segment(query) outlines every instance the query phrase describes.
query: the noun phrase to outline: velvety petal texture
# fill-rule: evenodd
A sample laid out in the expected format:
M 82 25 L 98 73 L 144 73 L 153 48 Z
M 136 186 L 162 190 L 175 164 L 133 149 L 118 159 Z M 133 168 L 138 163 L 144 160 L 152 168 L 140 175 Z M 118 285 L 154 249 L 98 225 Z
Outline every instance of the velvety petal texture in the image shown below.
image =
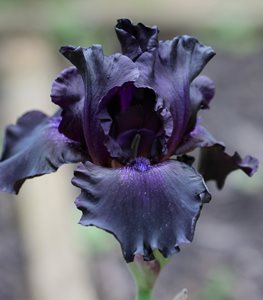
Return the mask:
M 111 169 L 100 167 L 88 162 L 79 166 L 72 181 L 73 185 L 81 188 L 82 192 L 76 200 L 76 205 L 83 213 L 80 223 L 87 226 L 89 225 L 96 226 L 112 233 L 120 242 L 126 262 L 132 261 L 135 254 L 143 255 L 146 260 L 153 259 L 153 250 L 158 248 L 166 258 L 179 250 L 179 244 L 192 242 L 196 223 L 203 203 L 210 201 L 210 196 L 201 176 L 191 167 L 181 162 L 174 160 L 170 160 L 162 164 L 152 165 L 144 158 L 138 158 L 125 167 L 117 169 Z
M 110 157 L 106 147 L 105 146 L 105 135 L 102 129 L 100 120 L 98 119 L 97 114 L 98 106 L 100 101 L 111 89 L 122 86 L 125 83 L 135 81 L 139 75 L 136 65 L 127 57 L 120 54 L 116 54 L 109 56 L 104 56 L 101 46 L 97 45 L 94 45 L 89 48 L 85 48 L 69 46 L 61 48 L 61 53 L 71 61 L 78 69 L 83 78 L 85 89 L 85 97 L 83 123 L 84 125 L 84 134 L 89 153 L 93 162 L 100 165 L 109 166 L 110 162 Z
M 201 125 L 201 118 L 199 118 L 194 129 L 190 133 L 185 135 L 182 140 L 181 143 L 176 150 L 176 155 L 178 155 L 185 154 L 194 150 L 199 147 L 201 148 L 214 146 L 216 145 L 224 147 L 224 144 L 221 142 L 216 140 L 212 135 L 205 127 Z
M 240 169 L 244 172 L 250 177 L 257 171 L 259 163 L 257 159 L 249 155 L 242 158 L 236 151 L 233 156 L 230 155 L 225 152 L 225 147 L 221 145 L 213 145 L 215 146 L 201 149 L 201 155 L 199 165 L 199 171 L 202 175 L 206 181 L 211 180 L 215 180 L 218 188 L 221 189 L 224 185 L 227 175 L 233 171 Z
M 193 130 L 196 125 L 197 119 L 197 114 L 200 109 L 208 109 L 209 107 L 210 102 L 214 96 L 215 92 L 215 86 L 212 80 L 207 77 L 202 75 L 194 79 L 190 86 L 190 114 L 186 130 L 185 135 Z
M 25 179 L 53 172 L 57 170 L 62 164 L 84 161 L 88 159 L 79 143 L 76 142 L 59 133 L 58 127 L 61 120 L 60 113 L 51 118 L 39 111 L 31 111 L 19 118 L 16 125 L 11 125 L 7 128 L 5 138 L 4 148 L 0 163 L 0 190 L 5 192 L 14 193 L 18 192 Z
M 148 27 L 141 23 L 135 25 L 128 19 L 119 19 L 115 28 L 116 33 L 121 45 L 122 51 L 123 54 L 129 57 L 133 60 L 136 60 L 142 53 L 146 51 L 150 51 L 158 46 L 158 34 L 159 30 L 158 30 L 157 26 Z
M 185 35 L 176 37 L 171 40 L 158 41 L 158 28 L 146 26 L 140 23 L 136 25 L 127 19 L 120 19 L 115 27 L 116 33 L 121 45 L 122 53 L 105 56 L 100 45 L 94 45 L 88 48 L 69 46 L 62 47 L 60 51 L 74 66 L 63 70 L 53 82 L 51 93 L 52 102 L 59 106 L 59 110 L 52 118 L 38 111 L 31 111 L 22 116 L 15 125 L 7 126 L 3 153 L 0 163 L 0 190 L 17 194 L 25 179 L 56 171 L 64 163 L 82 162 L 74 173 L 73 184 L 81 189 L 81 193 L 76 200 L 76 205 L 83 213 L 80 223 L 86 226 L 96 226 L 113 234 L 119 241 L 126 261 L 131 262 L 135 255 L 141 255 L 146 260 L 154 259 L 153 250 L 158 249 L 166 258 L 179 250 L 179 245 L 193 241 L 195 226 L 203 204 L 211 199 L 204 180 L 215 180 L 219 188 L 223 186 L 226 176 L 235 169 L 240 169 L 250 176 L 257 170 L 258 161 L 249 155 L 243 159 L 236 152 L 232 157 L 226 153 L 224 144 L 216 140 L 201 124 L 197 116 L 199 109 L 208 109 L 215 92 L 214 84 L 207 76 L 198 76 L 207 63 L 215 54 L 212 48 L 201 44 L 197 39 Z M 194 158 L 187 154 L 197 148 L 201 148 L 200 175 L 192 166 Z
M 142 156 L 154 160 L 159 160 L 166 147 L 166 143 L 171 133 L 170 127 L 173 125 L 168 123 L 172 121 L 170 112 L 164 108 L 162 99 L 158 98 L 153 90 L 145 88 L 136 88 L 132 82 L 128 82 L 121 86 L 113 89 L 100 101 L 98 113 L 98 118 L 101 122 L 102 127 L 106 138 L 106 146 L 112 158 L 117 158 L 124 163 L 137 156 Z
M 220 189 L 223 187 L 225 180 L 229 173 L 236 170 L 240 169 L 245 172 L 248 176 L 252 176 L 258 168 L 259 163 L 257 159 L 249 155 L 245 156 L 245 158 L 241 158 L 239 154 L 236 151 L 233 156 L 230 155 L 225 152 L 225 146 L 223 142 L 217 141 L 207 129 L 201 125 L 201 118 L 199 118 L 195 127 L 194 130 L 185 136 L 176 151 L 176 155 L 181 155 L 192 151 L 197 148 L 201 148 L 201 152 L 199 160 L 199 170 L 200 174 L 204 177 L 205 181 L 214 180 L 216 183 L 218 188 Z
M 85 93 L 83 80 L 81 76 L 76 67 L 69 67 L 61 72 L 58 77 L 53 81 L 51 92 L 51 98 L 54 103 L 58 105 L 62 108 L 62 119 L 58 127 L 59 131 L 71 139 L 81 143 L 85 143 L 85 140 L 83 130 L 83 119 L 84 103 Z
M 191 104 L 190 85 L 193 80 L 202 70 L 206 64 L 215 54 L 211 47 L 204 46 L 198 42 L 195 38 L 187 36 L 180 36 L 168 41 L 160 41 L 156 51 L 149 52 L 145 52 L 135 61 L 140 71 L 140 76 L 136 83 L 137 86 L 147 86 L 153 89 L 157 95 L 166 100 L 166 106 L 170 110 L 173 120 L 173 128 L 171 137 L 168 143 L 168 150 L 165 157 L 167 158 L 173 155 L 183 136 L 191 119 L 192 111 Z

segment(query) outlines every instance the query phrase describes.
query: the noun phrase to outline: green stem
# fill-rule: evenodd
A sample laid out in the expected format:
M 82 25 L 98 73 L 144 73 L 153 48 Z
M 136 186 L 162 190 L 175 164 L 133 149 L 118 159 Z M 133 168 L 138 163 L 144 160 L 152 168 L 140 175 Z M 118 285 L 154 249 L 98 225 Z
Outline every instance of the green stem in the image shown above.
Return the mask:
M 150 288 L 149 290 L 143 289 L 138 288 L 136 294 L 136 300 L 152 300 L 152 291 Z
M 134 260 L 128 267 L 133 277 L 136 287 L 136 300 L 152 300 L 152 291 L 156 280 L 162 268 L 169 261 L 161 255 L 159 251 L 154 251 L 155 259 L 150 261 L 144 261 L 143 255 L 135 255 Z

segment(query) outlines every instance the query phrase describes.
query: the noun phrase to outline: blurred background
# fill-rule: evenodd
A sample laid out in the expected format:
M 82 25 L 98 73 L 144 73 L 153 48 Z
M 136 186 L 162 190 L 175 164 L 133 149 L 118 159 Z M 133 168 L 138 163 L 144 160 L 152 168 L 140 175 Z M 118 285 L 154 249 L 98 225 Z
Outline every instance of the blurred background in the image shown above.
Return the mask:
M 120 50 L 113 28 L 117 18 L 128 17 L 134 21 L 159 26 L 161 40 L 180 34 L 194 35 L 203 43 L 212 46 L 218 54 L 208 65 L 203 72 L 215 81 L 217 91 L 210 110 L 203 115 L 206 127 L 220 140 L 224 140 L 230 153 L 237 150 L 242 154 L 251 154 L 263 160 L 263 103 L 262 99 L 263 71 L 263 0 L 206 0 L 194 1 L 164 0 L 160 1 L 140 0 L 127 1 L 113 0 L 56 0 L 0 0 L 0 146 L 3 138 L 5 124 L 15 123 L 17 118 L 27 110 L 39 109 L 51 115 L 56 109 L 49 99 L 51 83 L 58 73 L 70 64 L 58 53 L 59 46 L 68 44 L 88 46 L 94 43 L 103 45 L 106 55 Z M 19 196 L 15 197 L 2 193 L 0 197 L 0 300 L 124 300 L 132 300 L 135 294 L 133 283 L 121 254 L 119 245 L 113 237 L 99 230 L 81 227 L 78 223 L 80 213 L 75 209 L 73 200 L 79 192 L 70 185 L 73 166 L 64 166 L 57 173 L 27 181 L 22 188 Z M 262 183 L 263 173 L 261 169 L 251 180 L 239 171 L 230 175 L 223 191 L 217 191 L 213 183 L 208 184 L 214 200 L 205 206 L 199 220 L 193 244 L 184 246 L 181 252 L 173 257 L 171 262 L 163 271 L 155 287 L 154 299 L 170 300 L 184 287 L 188 288 L 191 300 L 263 300 L 263 187 Z

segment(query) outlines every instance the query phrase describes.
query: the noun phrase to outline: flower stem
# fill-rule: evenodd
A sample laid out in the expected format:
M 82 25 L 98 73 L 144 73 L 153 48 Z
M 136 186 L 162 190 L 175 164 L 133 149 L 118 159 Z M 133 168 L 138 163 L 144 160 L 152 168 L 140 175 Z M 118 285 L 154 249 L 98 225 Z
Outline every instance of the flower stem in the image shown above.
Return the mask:
M 157 249 L 154 253 L 154 259 L 150 261 L 144 261 L 143 256 L 139 255 L 134 255 L 134 262 L 130 263 L 128 267 L 133 277 L 136 287 L 136 300 L 152 300 L 152 291 L 157 278 L 162 268 L 170 261 L 163 257 L 161 253 Z
M 145 290 L 147 289 L 142 289 L 138 288 L 136 294 L 136 299 L 134 300 L 152 300 L 152 291 L 151 289 Z

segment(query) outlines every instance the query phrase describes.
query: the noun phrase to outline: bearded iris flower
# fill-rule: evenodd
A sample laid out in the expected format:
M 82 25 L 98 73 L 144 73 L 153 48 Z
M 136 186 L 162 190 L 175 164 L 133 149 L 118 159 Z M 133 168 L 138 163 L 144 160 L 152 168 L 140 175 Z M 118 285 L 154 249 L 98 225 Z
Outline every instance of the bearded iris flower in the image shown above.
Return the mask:
M 31 111 L 19 118 L 16 124 L 7 127 L 3 152 L 0 164 L 0 190 L 16 194 L 26 179 L 56 171 L 62 164 L 80 162 L 74 173 L 73 184 L 82 190 L 76 201 L 76 205 L 83 213 L 80 223 L 87 226 L 96 226 L 113 234 L 119 240 L 126 262 L 132 261 L 135 255 L 142 255 L 145 260 L 153 260 L 153 249 L 158 249 L 166 258 L 178 251 L 180 244 L 192 242 L 196 223 L 203 204 L 209 201 L 211 197 L 205 184 L 205 180 L 215 180 L 219 188 L 223 187 L 226 176 L 232 171 L 240 169 L 250 176 L 257 170 L 258 161 L 249 155 L 242 159 L 237 152 L 232 157 L 225 152 L 224 144 L 218 141 L 202 126 L 197 114 L 200 109 L 208 109 L 214 94 L 214 83 L 205 76 L 198 76 L 206 64 L 215 54 L 212 48 L 200 44 L 195 38 L 187 36 L 179 36 L 167 41 L 158 41 L 158 28 L 146 26 L 140 23 L 135 25 L 126 19 L 120 19 L 115 28 L 123 53 L 104 56 L 101 46 L 96 45 L 86 48 L 70 46 L 62 47 L 60 51 L 74 66 L 62 71 L 52 85 L 51 100 L 60 107 L 56 114 L 50 117 L 39 111 Z M 193 158 L 187 154 L 197 148 L 201 148 L 199 171 L 192 167 Z

